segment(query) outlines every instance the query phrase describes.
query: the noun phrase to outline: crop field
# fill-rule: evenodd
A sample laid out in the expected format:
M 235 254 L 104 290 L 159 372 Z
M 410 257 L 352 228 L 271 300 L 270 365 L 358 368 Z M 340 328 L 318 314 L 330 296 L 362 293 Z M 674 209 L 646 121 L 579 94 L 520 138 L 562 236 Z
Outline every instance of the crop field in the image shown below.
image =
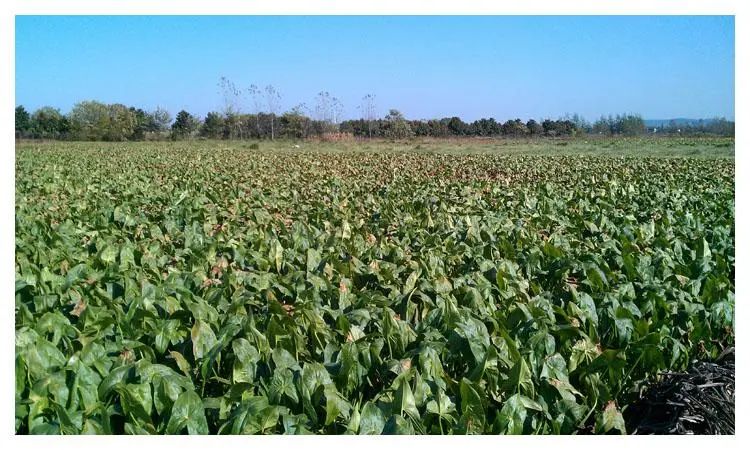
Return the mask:
M 661 372 L 684 370 L 693 359 L 711 360 L 734 343 L 735 237 L 734 141 L 729 139 L 659 139 L 517 142 L 510 141 L 306 143 L 155 142 L 151 143 L 19 143 L 16 148 L 15 241 L 15 429 L 18 434 L 143 433 L 498 434 L 630 433 L 626 409 Z

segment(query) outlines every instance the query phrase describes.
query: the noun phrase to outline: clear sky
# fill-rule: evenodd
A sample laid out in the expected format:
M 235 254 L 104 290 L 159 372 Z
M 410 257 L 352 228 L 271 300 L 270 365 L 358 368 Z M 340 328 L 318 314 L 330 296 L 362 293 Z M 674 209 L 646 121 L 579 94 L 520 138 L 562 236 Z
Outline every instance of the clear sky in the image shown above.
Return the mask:
M 162 105 L 174 113 L 183 108 L 200 115 L 223 106 L 217 83 L 223 75 L 239 86 L 273 84 L 281 93 L 284 110 L 304 101 L 312 107 L 316 93 L 325 90 L 343 100 L 345 117 L 358 116 L 357 106 L 366 93 L 376 94 L 379 116 L 396 107 L 411 119 L 459 115 L 467 121 L 489 116 L 500 120 L 556 117 L 576 112 L 591 120 L 608 113 L 635 112 L 648 119 L 726 117 L 734 120 L 734 18 L 730 16 L 671 16 L 667 17 L 525 16 L 305 16 L 301 17 L 153 16 L 17 16 L 16 21 L 16 102 L 32 110 L 47 104 L 67 112 L 76 102 L 89 99 L 123 103 L 149 109 Z

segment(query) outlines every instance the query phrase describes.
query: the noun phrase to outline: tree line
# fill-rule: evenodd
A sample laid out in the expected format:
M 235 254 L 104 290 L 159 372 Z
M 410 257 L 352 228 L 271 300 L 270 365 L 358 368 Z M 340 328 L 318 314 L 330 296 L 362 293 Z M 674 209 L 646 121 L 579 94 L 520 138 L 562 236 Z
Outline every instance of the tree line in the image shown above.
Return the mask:
M 672 120 L 667 123 L 663 123 L 653 127 L 649 127 L 649 132 L 657 134 L 684 135 L 700 135 L 704 134 L 709 135 L 734 136 L 735 132 L 735 122 L 727 120 L 724 118 L 717 118 L 708 120 L 700 120 L 693 122 L 686 123 Z
M 163 135 L 173 126 L 172 118 L 169 112 L 161 108 L 148 112 L 141 109 L 118 104 L 107 104 L 95 101 L 84 101 L 75 105 L 68 114 L 62 114 L 58 108 L 42 107 L 29 114 L 23 106 L 17 106 L 15 110 L 15 125 L 16 137 L 21 138 L 70 140 L 103 141 L 145 140 L 148 135 Z
M 406 120 L 398 110 L 391 110 L 384 118 L 372 120 L 360 119 L 343 121 L 340 125 L 340 131 L 363 137 L 397 138 L 420 137 L 437 137 L 437 138 L 470 136 L 479 137 L 496 137 L 503 136 L 512 137 L 535 136 L 572 136 L 580 134 L 584 131 L 569 119 L 548 120 L 538 121 L 531 119 L 525 122 L 519 119 L 509 120 L 505 122 L 499 122 L 492 118 L 484 118 L 468 123 L 457 117 L 426 120 Z
M 625 114 L 600 118 L 592 124 L 576 114 L 558 119 L 530 120 L 513 119 L 502 122 L 487 117 L 467 123 L 457 116 L 426 120 L 409 120 L 397 109 L 390 109 L 384 117 L 378 117 L 375 95 L 367 94 L 357 107 L 361 118 L 342 120 L 343 104 L 338 98 L 326 91 L 321 92 L 315 97 L 312 109 L 303 103 L 285 112 L 280 111 L 281 94 L 271 85 L 261 88 L 255 85 L 243 90 L 223 76 L 218 83 L 224 104 L 221 111 L 211 111 L 202 118 L 182 109 L 173 117 L 167 110 L 160 108 L 150 111 L 121 104 L 108 104 L 96 101 L 85 101 L 78 103 L 65 115 L 53 107 L 42 107 L 30 114 L 22 105 L 15 109 L 16 138 L 98 141 L 131 141 L 171 139 L 175 140 L 200 138 L 213 139 L 293 139 L 322 138 L 335 133 L 343 133 L 358 138 L 400 139 L 414 137 L 561 137 L 588 134 L 633 136 L 648 133 L 680 133 L 734 135 L 734 122 L 718 119 L 695 126 L 671 129 L 663 126 L 657 129 L 647 129 L 643 118 L 636 114 Z M 249 98 L 252 112 L 245 112 Z

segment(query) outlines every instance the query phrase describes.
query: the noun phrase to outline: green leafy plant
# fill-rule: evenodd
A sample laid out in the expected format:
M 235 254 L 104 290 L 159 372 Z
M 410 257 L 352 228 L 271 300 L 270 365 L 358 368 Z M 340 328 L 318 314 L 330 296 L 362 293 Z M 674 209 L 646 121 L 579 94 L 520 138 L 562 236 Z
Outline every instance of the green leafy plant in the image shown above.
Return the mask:
M 734 162 L 730 159 L 649 158 L 376 152 L 276 151 L 252 152 L 182 143 L 109 146 L 71 143 L 20 147 L 16 153 L 15 429 L 18 434 L 326 433 L 341 434 L 426 433 L 435 434 L 626 433 L 622 413 L 642 386 L 663 371 L 684 369 L 692 358 L 713 358 L 734 340 Z

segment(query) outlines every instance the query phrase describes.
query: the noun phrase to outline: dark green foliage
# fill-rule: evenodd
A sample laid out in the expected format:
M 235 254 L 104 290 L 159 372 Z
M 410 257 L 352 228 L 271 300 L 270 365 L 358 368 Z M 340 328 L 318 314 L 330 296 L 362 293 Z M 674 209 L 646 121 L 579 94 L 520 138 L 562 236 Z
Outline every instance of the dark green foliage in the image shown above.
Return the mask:
M 448 130 L 451 134 L 456 136 L 467 135 L 470 133 L 470 126 L 457 117 L 453 117 L 448 120 L 447 125 Z
M 50 107 L 44 107 L 35 111 L 31 116 L 30 131 L 31 137 L 42 139 L 64 139 L 69 136 L 70 128 L 70 124 L 67 118 L 57 109 Z
M 391 109 L 379 128 L 382 132 L 382 136 L 391 139 L 400 139 L 412 137 L 414 134 L 408 122 L 404 117 L 402 113 L 395 109 Z
M 219 114 L 215 112 L 209 112 L 203 122 L 200 129 L 200 134 L 205 137 L 217 139 L 224 137 L 224 121 L 223 117 Z
M 545 119 L 541 123 L 531 119 L 524 123 L 519 118 L 500 123 L 493 118 L 484 118 L 468 123 L 458 117 L 424 120 L 409 120 L 396 110 L 391 110 L 386 117 L 377 120 L 373 114 L 372 119 L 357 119 L 334 122 L 334 117 L 339 117 L 341 104 L 327 93 L 323 92 L 329 112 L 325 118 L 313 119 L 304 113 L 310 111 L 302 104 L 283 114 L 260 112 L 247 114 L 231 108 L 223 113 L 210 112 L 202 122 L 197 118 L 183 116 L 180 124 L 172 124 L 170 113 L 160 107 L 150 113 L 138 108 L 92 101 L 79 102 L 65 117 L 56 109 L 44 107 L 29 118 L 23 106 L 16 107 L 16 133 L 19 138 L 29 138 L 116 141 L 158 140 L 170 136 L 174 139 L 185 139 L 197 136 L 213 139 L 246 140 L 271 139 L 275 136 L 290 139 L 324 138 L 331 133 L 347 133 L 358 138 L 404 139 L 415 137 L 505 137 L 514 138 L 537 137 L 568 137 L 588 134 L 626 136 L 640 136 L 647 132 L 653 134 L 734 136 L 734 122 L 719 118 L 683 125 L 673 124 L 646 129 L 642 118 L 638 115 L 623 115 L 603 117 L 592 125 L 576 113 L 557 120 Z
M 646 131 L 644 121 L 640 115 L 626 114 L 624 115 L 618 115 L 615 117 L 609 116 L 608 118 L 602 117 L 593 124 L 592 132 L 600 134 L 622 135 L 633 136 L 644 134 Z
M 30 115 L 22 105 L 16 107 L 15 112 L 15 131 L 17 137 L 25 137 L 28 135 L 31 128 L 31 122 Z
M 184 139 L 189 137 L 199 128 L 199 121 L 193 116 L 185 110 L 181 110 L 176 116 L 175 121 L 172 125 L 172 139 Z
M 457 117 L 427 120 L 406 120 L 399 114 L 402 131 L 397 134 L 401 137 L 408 137 L 412 135 L 420 137 L 459 137 L 463 136 L 496 137 L 502 136 L 516 138 L 530 136 L 569 137 L 584 131 L 570 120 L 545 120 L 542 125 L 532 119 L 525 123 L 519 119 L 509 120 L 502 124 L 491 118 L 483 118 L 468 124 Z M 394 137 L 393 126 L 393 118 L 388 117 L 370 122 L 362 119 L 342 121 L 339 128 L 343 132 L 347 132 L 359 137 L 371 137 L 387 138 Z
M 142 111 L 127 107 L 121 104 L 106 104 L 94 101 L 84 101 L 75 105 L 67 117 L 70 122 L 72 138 L 76 140 L 107 141 L 122 141 L 132 139 L 142 139 L 146 125 L 146 114 Z
M 139 108 L 130 107 L 129 109 L 134 118 L 134 126 L 132 134 L 128 138 L 128 140 L 132 140 L 141 141 L 146 139 L 150 135 L 154 135 L 166 130 L 167 125 L 171 120 L 165 111 L 157 109 L 156 111 L 149 113 Z
M 627 432 L 621 415 L 643 384 L 665 370 L 683 370 L 694 357 L 715 358 L 734 338 L 735 243 L 734 162 L 730 159 L 467 155 L 362 152 L 254 151 L 173 143 L 147 146 L 63 144 L 19 147 L 16 155 L 15 280 L 15 429 L 17 433 L 284 433 L 381 434 L 420 433 L 574 433 L 583 428 L 603 433 Z
M 519 119 L 509 120 L 503 124 L 501 128 L 503 135 L 515 137 L 523 136 L 529 133 L 529 131 L 525 124 Z M 545 132 L 549 133 L 551 131 L 544 127 Z M 548 120 L 543 123 L 555 123 Z
M 526 127 L 530 135 L 534 136 L 538 136 L 544 134 L 544 130 L 543 126 L 536 121 L 532 119 L 531 119 L 526 123 Z
M 62 115 L 57 109 L 46 107 L 37 110 L 30 118 L 25 131 L 18 130 L 20 137 L 28 137 L 46 139 L 67 139 L 83 141 L 121 141 L 144 140 L 163 131 L 171 119 L 166 111 L 159 109 L 151 113 L 138 109 L 120 104 L 107 104 L 95 101 L 84 101 L 76 104 L 67 115 Z
M 541 124 L 543 130 L 546 135 L 551 136 L 568 136 L 574 134 L 576 131 L 576 126 L 572 121 L 568 120 L 560 120 L 556 121 L 548 120 L 544 120 Z

